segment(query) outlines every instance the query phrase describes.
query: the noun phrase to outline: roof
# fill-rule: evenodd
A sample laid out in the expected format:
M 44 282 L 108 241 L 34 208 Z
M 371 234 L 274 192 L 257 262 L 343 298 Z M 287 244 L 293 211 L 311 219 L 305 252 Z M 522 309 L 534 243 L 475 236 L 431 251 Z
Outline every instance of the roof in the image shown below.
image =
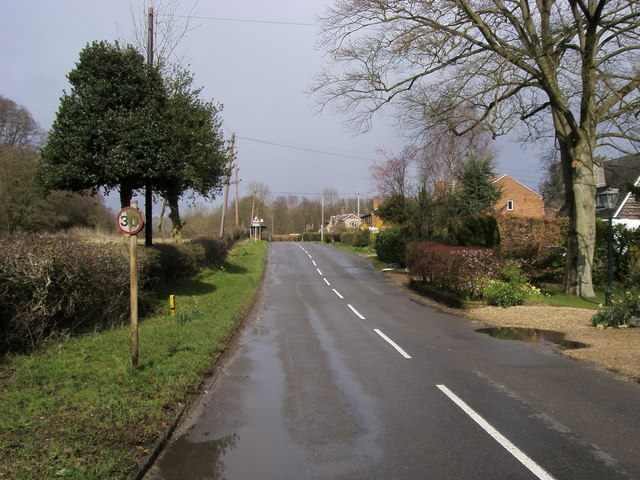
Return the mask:
M 511 177 L 507 174 L 503 174 L 503 175 L 492 180 L 492 183 L 495 183 L 499 181 L 504 178 L 508 178 L 522 187 L 528 190 L 535 195 L 542 198 L 542 195 L 541 195 L 525 185 Z
M 608 186 L 616 187 L 620 190 L 613 218 L 640 219 L 640 202 L 637 201 L 630 190 L 631 185 L 637 187 L 640 185 L 640 155 L 628 155 L 603 162 L 605 185 L 598 185 L 598 192 L 604 189 Z M 596 213 L 597 217 L 607 217 L 609 213 L 603 210 Z

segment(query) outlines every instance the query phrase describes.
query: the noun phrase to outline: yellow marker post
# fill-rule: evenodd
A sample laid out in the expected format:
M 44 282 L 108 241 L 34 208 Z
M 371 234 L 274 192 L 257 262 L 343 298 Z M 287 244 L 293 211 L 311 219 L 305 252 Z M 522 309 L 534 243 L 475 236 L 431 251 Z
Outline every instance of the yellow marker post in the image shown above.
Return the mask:
M 175 295 L 170 295 L 169 298 L 169 303 L 171 314 L 171 316 L 175 316 L 176 314 L 176 308 L 175 299 Z

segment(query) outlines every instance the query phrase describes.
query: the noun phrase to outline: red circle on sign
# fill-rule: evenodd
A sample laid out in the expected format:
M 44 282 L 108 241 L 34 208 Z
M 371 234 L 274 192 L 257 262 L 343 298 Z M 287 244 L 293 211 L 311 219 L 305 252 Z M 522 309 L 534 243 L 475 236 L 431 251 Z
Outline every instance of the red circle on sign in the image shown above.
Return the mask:
M 136 208 L 129 206 L 120 210 L 117 215 L 117 224 L 121 232 L 128 235 L 134 235 L 141 231 L 144 226 L 144 219 L 142 213 Z

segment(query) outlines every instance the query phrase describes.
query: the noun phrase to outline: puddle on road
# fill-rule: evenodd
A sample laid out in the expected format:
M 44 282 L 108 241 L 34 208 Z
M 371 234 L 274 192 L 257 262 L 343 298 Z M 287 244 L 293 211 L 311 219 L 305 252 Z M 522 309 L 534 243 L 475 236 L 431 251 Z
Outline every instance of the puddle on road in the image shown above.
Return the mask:
M 589 345 L 581 342 L 565 340 L 565 334 L 561 332 L 531 328 L 509 327 L 493 327 L 489 328 L 482 328 L 475 331 L 477 332 L 487 334 L 493 338 L 522 341 L 528 343 L 548 344 L 551 343 L 563 349 L 576 349 L 589 347 Z
M 192 442 L 185 436 L 178 438 L 159 460 L 158 465 L 162 478 L 188 478 L 202 480 L 224 479 L 225 466 L 222 460 L 226 452 L 235 449 L 239 439 L 236 433 L 218 440 L 199 442 Z

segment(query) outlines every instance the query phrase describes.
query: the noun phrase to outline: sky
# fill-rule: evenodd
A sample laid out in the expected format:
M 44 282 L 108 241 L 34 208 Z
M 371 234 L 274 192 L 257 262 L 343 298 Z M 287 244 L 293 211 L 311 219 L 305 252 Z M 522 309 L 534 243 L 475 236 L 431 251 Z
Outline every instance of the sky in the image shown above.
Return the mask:
M 375 117 L 373 130 L 361 135 L 345 126 L 345 115 L 331 111 L 316 115 L 313 99 L 304 93 L 323 64 L 323 52 L 318 49 L 318 17 L 332 4 L 332 0 L 199 0 L 179 0 L 178 14 L 191 13 L 190 30 L 171 53 L 170 60 L 179 62 L 195 75 L 194 85 L 203 87 L 202 98 L 223 104 L 222 119 L 225 138 L 236 133 L 241 196 L 252 181 L 265 183 L 274 195 L 294 195 L 317 199 L 322 189 L 333 188 L 345 197 L 372 196 L 368 165 L 383 159 L 377 150 L 399 153 L 408 142 L 394 126 L 391 110 Z M 137 0 L 0 0 L 0 60 L 3 67 L 0 77 L 0 94 L 27 108 L 45 131 L 52 126 L 62 93 L 70 88 L 65 76 L 74 68 L 80 51 L 94 40 L 130 42 L 136 25 L 145 20 L 147 1 Z M 505 139 L 496 141 L 498 174 L 508 174 L 536 192 L 542 175 L 538 151 Z M 118 209 L 117 194 L 107 199 L 108 206 Z M 164 0 L 154 9 L 159 21 L 164 13 L 160 8 Z M 221 195 L 213 202 L 199 202 L 206 206 L 219 204 Z

